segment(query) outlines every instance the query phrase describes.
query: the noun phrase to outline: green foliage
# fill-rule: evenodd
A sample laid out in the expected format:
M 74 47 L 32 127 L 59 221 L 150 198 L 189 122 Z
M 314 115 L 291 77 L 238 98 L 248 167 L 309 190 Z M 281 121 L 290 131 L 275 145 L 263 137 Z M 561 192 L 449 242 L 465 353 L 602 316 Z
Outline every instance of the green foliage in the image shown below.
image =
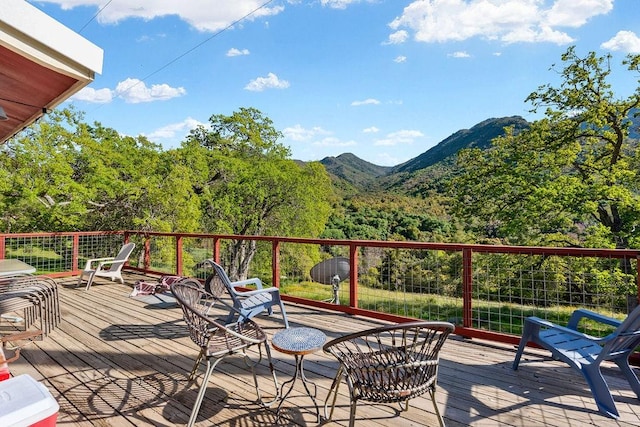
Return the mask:
M 383 193 L 375 193 L 359 196 L 343 201 L 341 205 L 335 208 L 330 216 L 325 230 L 321 236 L 325 238 L 338 238 L 372 240 L 400 240 L 423 241 L 448 241 L 455 228 L 444 216 L 442 207 L 434 200 L 426 200 L 405 196 Z
M 55 231 L 132 229 L 162 231 L 191 231 L 197 228 L 199 216 L 193 209 L 198 206 L 188 182 L 183 179 L 182 171 L 173 167 L 171 157 L 161 152 L 159 147 L 141 137 L 135 138 L 124 136 L 99 124 L 89 125 L 82 122 L 82 115 L 72 108 L 54 112 L 2 146 L 3 155 L 0 159 L 0 172 L 5 179 L 0 187 L 0 203 L 3 212 L 0 222 L 4 231 Z
M 558 87 L 544 85 L 527 97 L 534 110 L 545 107 L 545 117 L 518 133 L 509 128 L 505 135 L 495 139 L 490 150 L 464 149 L 458 154 L 458 166 L 464 171 L 452 181 L 451 194 L 455 210 L 479 236 L 515 244 L 562 245 L 584 246 L 595 243 L 609 247 L 626 248 L 637 239 L 636 225 L 640 214 L 640 181 L 637 144 L 628 138 L 631 112 L 640 104 L 640 94 L 638 90 L 626 99 L 619 99 L 613 93 L 607 80 L 610 73 L 607 57 L 597 57 L 593 52 L 581 59 L 572 47 L 561 57 L 565 65 L 560 74 L 563 80 Z M 637 71 L 638 58 L 631 56 L 625 62 L 630 70 Z
M 199 128 L 192 132 L 180 151 L 188 164 L 194 164 L 199 172 L 199 178 L 195 178 L 197 192 L 201 199 L 203 229 L 207 232 L 246 235 L 289 235 L 307 237 L 317 236 L 324 227 L 329 213 L 332 194 L 330 179 L 323 167 L 315 162 L 300 164 L 288 158 L 289 150 L 276 141 L 281 134 L 274 130 L 271 122 L 255 109 L 242 109 L 230 116 L 217 115 L 211 116 L 211 129 Z M 232 279 L 246 277 L 250 263 L 256 252 L 256 241 L 239 240 L 233 243 L 229 273 Z M 207 159 L 204 163 L 196 163 L 200 157 Z
M 188 139 L 196 142 L 205 147 L 218 152 L 223 155 L 228 155 L 244 157 L 258 157 L 262 156 L 282 159 L 290 157 L 290 149 L 276 141 L 283 135 L 273 127 L 273 122 L 258 110 L 254 108 L 241 108 L 230 116 L 220 114 L 211 116 L 209 120 L 211 125 L 209 129 L 200 126 L 190 132 Z

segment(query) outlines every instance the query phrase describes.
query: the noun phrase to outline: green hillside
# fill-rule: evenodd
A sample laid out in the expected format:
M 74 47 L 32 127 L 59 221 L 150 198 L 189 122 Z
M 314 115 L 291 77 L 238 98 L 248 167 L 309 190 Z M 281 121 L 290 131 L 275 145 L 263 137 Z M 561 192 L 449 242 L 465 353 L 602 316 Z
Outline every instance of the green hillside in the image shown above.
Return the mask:
M 417 195 L 424 192 L 424 187 L 432 188 L 438 186 L 437 182 L 444 176 L 448 176 L 451 171 L 455 154 L 460 150 L 464 148 L 474 147 L 485 148 L 490 146 L 492 139 L 503 134 L 505 127 L 512 126 L 517 130 L 522 130 L 528 126 L 528 122 L 520 116 L 488 119 L 470 128 L 458 131 L 417 157 L 399 165 L 392 167 L 378 166 L 363 160 L 351 153 L 342 154 L 336 157 L 326 157 L 320 161 L 332 177 L 336 189 L 344 194 L 368 193 L 388 190 Z
M 460 149 L 473 147 L 482 148 L 488 148 L 494 138 L 503 135 L 506 127 L 512 126 L 517 131 L 527 128 L 529 124 L 526 120 L 519 116 L 511 116 L 513 117 L 495 118 L 488 119 L 477 124 L 469 129 L 463 129 L 458 131 L 417 157 L 394 167 L 391 173 L 414 172 L 432 166 L 455 155 Z

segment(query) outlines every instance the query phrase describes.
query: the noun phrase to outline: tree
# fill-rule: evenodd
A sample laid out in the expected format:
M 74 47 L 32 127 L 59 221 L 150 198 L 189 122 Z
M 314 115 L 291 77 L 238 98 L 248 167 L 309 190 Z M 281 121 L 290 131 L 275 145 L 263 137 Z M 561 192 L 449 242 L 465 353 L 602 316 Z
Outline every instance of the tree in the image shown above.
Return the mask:
M 0 159 L 0 211 L 0 221 L 4 232 L 62 231 L 76 230 L 82 219 L 82 206 L 77 197 L 86 191 L 74 178 L 73 165 L 77 156 L 76 145 L 78 141 L 72 130 L 82 117 L 76 112 L 69 110 L 49 114 L 47 118 L 39 121 L 2 145 Z
M 517 133 L 507 129 L 504 136 L 495 139 L 489 150 L 463 149 L 458 156 L 458 165 L 463 172 L 452 181 L 451 191 L 456 211 L 485 236 L 519 244 L 552 244 L 627 248 L 638 243 L 638 222 L 640 218 L 640 174 L 637 142 L 628 138 L 632 117 L 640 103 L 640 87 L 625 100 L 615 97 L 608 79 L 610 74 L 609 57 L 599 57 L 592 52 L 582 59 L 571 46 L 561 57 L 565 67 L 559 72 L 562 80 L 558 87 L 549 84 L 541 86 L 526 99 L 533 105 L 533 113 L 545 107 L 544 118 L 533 123 L 530 128 Z M 629 55 L 623 63 L 629 71 L 639 72 L 640 56 Z
M 330 180 L 323 166 L 315 162 L 300 164 L 288 158 L 290 150 L 277 141 L 281 134 L 274 129 L 271 121 L 255 109 L 241 109 L 230 116 L 215 115 L 210 118 L 211 130 L 201 127 L 192 131 L 181 149 L 196 154 L 202 147 L 208 151 L 206 165 L 198 164 L 201 175 L 195 186 L 202 202 L 204 230 L 208 232 L 244 235 L 276 235 L 317 236 L 323 229 L 329 213 L 331 190 Z M 257 240 L 238 240 L 231 242 L 229 274 L 233 280 L 245 278 L 257 249 Z M 194 155 L 184 155 L 193 160 Z
M 262 156 L 280 158 L 288 158 L 291 154 L 289 148 L 277 142 L 283 135 L 273 127 L 273 122 L 258 110 L 254 108 L 241 108 L 230 116 L 220 114 L 210 116 L 210 129 L 200 126 L 190 132 L 188 139 L 197 141 L 203 146 L 224 155 L 229 155 L 247 157 L 257 157 Z
M 89 125 L 83 122 L 82 114 L 71 108 L 54 111 L 2 146 L 3 154 L 0 158 L 0 172 L 2 179 L 0 185 L 0 223 L 6 232 L 96 230 L 116 230 L 131 229 L 161 231 L 195 231 L 200 223 L 199 200 L 195 197 L 184 167 L 176 164 L 172 153 L 163 153 L 158 146 L 141 137 L 122 136 L 116 131 L 96 123 Z

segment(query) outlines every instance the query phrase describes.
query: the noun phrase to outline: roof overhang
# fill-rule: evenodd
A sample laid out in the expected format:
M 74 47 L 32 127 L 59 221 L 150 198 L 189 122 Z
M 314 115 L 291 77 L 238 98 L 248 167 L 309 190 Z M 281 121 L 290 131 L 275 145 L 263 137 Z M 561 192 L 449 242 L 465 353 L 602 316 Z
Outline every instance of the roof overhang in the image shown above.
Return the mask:
M 0 144 L 5 141 L 93 81 L 95 73 L 102 73 L 103 50 L 23 0 L 2 0 L 0 11 L 0 105 L 5 111 L 8 120 L 0 120 Z

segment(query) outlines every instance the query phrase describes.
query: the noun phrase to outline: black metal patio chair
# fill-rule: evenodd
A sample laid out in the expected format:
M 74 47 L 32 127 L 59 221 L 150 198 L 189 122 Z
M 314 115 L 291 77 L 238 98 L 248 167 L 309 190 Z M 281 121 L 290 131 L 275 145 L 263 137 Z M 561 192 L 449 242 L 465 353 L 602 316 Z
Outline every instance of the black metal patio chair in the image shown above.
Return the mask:
M 428 392 L 433 403 L 440 425 L 444 427 L 444 421 L 438 409 L 435 397 L 439 359 L 439 353 L 447 337 L 454 329 L 454 325 L 447 322 L 416 321 L 370 329 L 340 337 L 327 342 L 323 348 L 326 353 L 330 353 L 338 359 L 340 366 L 329 391 L 325 405 L 325 417 L 331 421 L 342 376 L 346 379 L 350 396 L 350 426 L 354 425 L 357 402 L 361 400 L 376 403 L 401 403 L 401 410 L 408 410 L 410 399 Z M 331 411 L 327 417 L 327 410 L 332 394 Z
M 245 362 L 252 372 L 259 402 L 265 406 L 270 406 L 273 402 L 265 403 L 262 398 L 255 370 L 256 366 L 263 358 L 262 347 L 264 347 L 276 390 L 274 402 L 278 397 L 278 389 L 277 380 L 272 362 L 266 334 L 256 323 L 249 319 L 241 318 L 236 323 L 222 324 L 210 316 L 212 308 L 219 303 L 227 305 L 206 291 L 196 279 L 185 279 L 171 284 L 171 290 L 182 310 L 184 319 L 188 327 L 191 340 L 200 347 L 200 351 L 189 376 L 189 381 L 194 380 L 201 362 L 206 362 L 206 371 L 190 416 L 188 427 L 194 425 L 207 388 L 209 379 L 214 369 L 225 357 L 237 354 L 243 354 Z M 247 348 L 257 346 L 259 354 L 257 362 L 252 362 L 246 352 Z

